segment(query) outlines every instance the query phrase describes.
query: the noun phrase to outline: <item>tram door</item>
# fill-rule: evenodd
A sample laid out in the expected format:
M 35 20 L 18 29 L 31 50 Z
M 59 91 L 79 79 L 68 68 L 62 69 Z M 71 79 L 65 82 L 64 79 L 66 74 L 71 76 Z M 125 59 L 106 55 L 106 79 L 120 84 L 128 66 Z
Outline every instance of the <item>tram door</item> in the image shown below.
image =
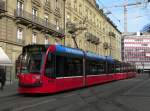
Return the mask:
M 44 82 L 45 86 L 46 89 L 50 91 L 55 91 L 53 92 L 57 91 L 56 86 L 56 81 L 55 66 L 55 55 L 54 55 L 50 53 L 49 53 L 47 57 L 45 68 L 45 75 L 46 77 Z
M 56 85 L 57 91 L 61 91 L 64 90 L 65 86 L 64 88 L 64 78 L 65 70 L 64 71 L 65 67 L 64 63 L 65 65 L 65 60 L 64 56 L 56 55 L 55 58 L 55 66 L 56 80 Z

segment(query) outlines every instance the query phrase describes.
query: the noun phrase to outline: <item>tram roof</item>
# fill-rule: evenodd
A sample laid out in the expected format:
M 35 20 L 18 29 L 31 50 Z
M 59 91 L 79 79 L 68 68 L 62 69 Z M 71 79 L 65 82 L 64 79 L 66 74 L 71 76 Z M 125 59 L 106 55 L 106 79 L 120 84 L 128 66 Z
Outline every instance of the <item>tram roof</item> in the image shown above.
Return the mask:
M 78 55 L 76 56 L 83 57 L 84 55 L 84 51 L 78 49 L 67 47 L 61 45 L 57 45 L 55 46 L 56 48 L 56 52 L 61 53 L 69 54 L 74 55 Z M 106 59 L 104 58 L 106 57 L 102 56 L 89 52 L 85 52 L 86 59 L 87 58 L 94 60 L 103 60 L 103 61 Z
M 84 55 L 83 51 L 78 49 L 67 47 L 61 45 L 57 45 L 55 46 L 56 48 L 56 52 L 61 53 L 67 54 L 76 55 L 78 56 L 83 57 Z
M 101 60 L 105 61 L 105 60 L 110 63 L 114 63 L 116 61 L 110 56 L 103 56 L 95 54 L 91 52 L 85 52 L 79 49 L 68 47 L 61 45 L 55 45 L 55 49 L 56 53 L 61 53 L 73 56 L 84 57 L 84 53 L 85 55 L 85 57 L 93 60 Z M 27 48 L 32 47 L 32 48 L 35 47 L 41 47 L 45 49 L 46 51 L 46 48 L 50 46 L 51 45 L 29 45 L 24 47 L 29 47 Z
M 106 58 L 107 62 L 111 63 L 115 63 L 114 59 L 110 56 L 106 56 Z
M 99 55 L 89 52 L 86 52 L 86 57 L 93 60 L 103 60 L 104 62 L 105 58 L 106 57 Z

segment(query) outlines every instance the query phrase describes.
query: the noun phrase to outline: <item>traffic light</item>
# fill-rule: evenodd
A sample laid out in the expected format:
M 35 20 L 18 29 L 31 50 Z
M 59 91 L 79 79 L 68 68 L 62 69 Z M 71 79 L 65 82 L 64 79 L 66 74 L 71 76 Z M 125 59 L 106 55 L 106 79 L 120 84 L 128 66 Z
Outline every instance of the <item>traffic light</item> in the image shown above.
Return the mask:
M 150 0 L 147 1 L 150 2 Z

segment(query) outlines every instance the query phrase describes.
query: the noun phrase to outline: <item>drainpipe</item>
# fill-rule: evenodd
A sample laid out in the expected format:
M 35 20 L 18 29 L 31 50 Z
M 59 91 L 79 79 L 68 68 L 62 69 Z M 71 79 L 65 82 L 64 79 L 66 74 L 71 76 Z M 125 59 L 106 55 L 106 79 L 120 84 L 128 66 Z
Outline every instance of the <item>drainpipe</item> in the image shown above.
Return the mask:
M 64 19 L 63 17 L 64 21 L 64 33 L 65 37 L 64 35 L 64 41 L 63 45 L 65 46 L 66 44 L 65 43 L 66 31 L 66 16 L 65 18 L 66 14 L 65 10 L 66 12 L 65 8 L 66 10 L 65 5 L 66 7 L 65 3 L 66 5 L 66 0 L 62 0 L 64 1 Z

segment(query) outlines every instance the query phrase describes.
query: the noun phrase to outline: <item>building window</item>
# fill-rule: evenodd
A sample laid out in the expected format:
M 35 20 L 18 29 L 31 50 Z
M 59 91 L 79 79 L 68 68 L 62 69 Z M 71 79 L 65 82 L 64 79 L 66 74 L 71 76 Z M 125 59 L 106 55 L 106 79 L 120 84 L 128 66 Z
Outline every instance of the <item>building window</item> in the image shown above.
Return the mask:
M 135 41 L 140 42 L 144 41 L 142 40 L 144 39 L 135 39 Z
M 86 6 L 85 13 L 87 20 L 89 19 L 88 16 L 88 8 Z
M 37 11 L 34 7 L 32 10 L 33 21 L 35 18 L 36 20 L 37 15 Z
M 48 37 L 46 35 L 45 40 L 45 44 L 48 44 Z
M 66 17 L 66 21 L 69 22 L 70 20 L 70 14 L 68 13 Z
M 76 12 L 77 10 L 77 0 L 74 0 L 74 8 Z
M 36 43 L 37 33 L 34 32 L 32 35 L 32 43 L 35 44 Z
M 48 23 L 48 16 L 46 14 L 44 18 L 45 21 L 45 25 L 49 24 Z
M 141 44 L 141 46 L 148 46 L 148 44 Z
M 45 0 L 45 3 L 49 2 L 47 1 L 49 0 Z
M 56 27 L 58 31 L 59 29 L 59 22 L 57 18 L 56 20 Z
M 21 11 L 22 9 L 23 11 L 23 3 L 22 2 L 18 0 L 17 3 L 17 9 Z
M 55 0 L 55 9 L 58 9 L 58 0 Z
M 79 4 L 79 12 L 82 16 L 82 6 L 83 5 Z
M 19 27 L 17 30 L 17 40 L 22 40 L 23 36 L 23 29 Z

